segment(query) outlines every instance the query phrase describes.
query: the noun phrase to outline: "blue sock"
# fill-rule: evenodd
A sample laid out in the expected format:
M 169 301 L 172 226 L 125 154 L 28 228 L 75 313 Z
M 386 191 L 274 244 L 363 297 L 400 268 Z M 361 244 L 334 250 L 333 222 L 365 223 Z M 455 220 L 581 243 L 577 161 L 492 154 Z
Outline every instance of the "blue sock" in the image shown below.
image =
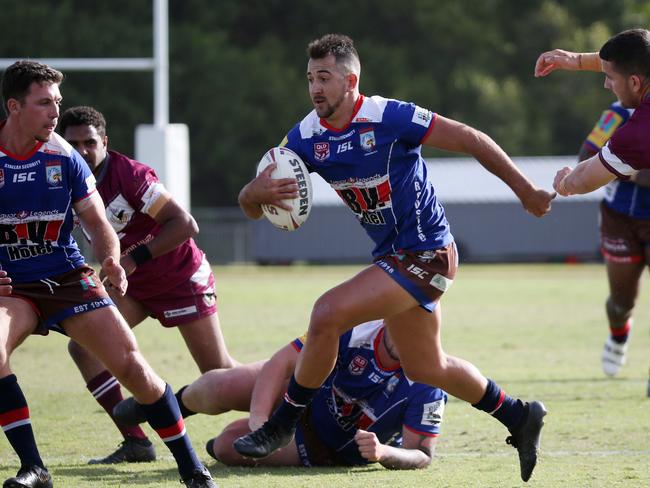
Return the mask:
M 488 413 L 494 417 L 507 427 L 511 431 L 518 426 L 523 419 L 525 408 L 521 400 L 510 397 L 492 380 L 488 379 L 488 384 L 483 398 L 477 403 L 471 406 Z
M 181 477 L 186 478 L 196 470 L 203 467 L 194 450 L 186 431 L 176 398 L 170 386 L 166 385 L 165 391 L 162 397 L 151 405 L 141 404 L 142 408 L 151 427 L 155 430 L 171 452 L 176 460 Z
M 0 424 L 9 442 L 19 458 L 22 466 L 36 465 L 45 468 L 36 444 L 31 424 L 27 402 L 14 374 L 0 379 Z
M 301 415 L 318 391 L 319 387 L 314 389 L 301 386 L 296 381 L 294 376 L 292 376 L 286 393 L 283 402 L 273 414 L 270 420 L 282 426 L 287 430 L 293 429 L 296 425 Z

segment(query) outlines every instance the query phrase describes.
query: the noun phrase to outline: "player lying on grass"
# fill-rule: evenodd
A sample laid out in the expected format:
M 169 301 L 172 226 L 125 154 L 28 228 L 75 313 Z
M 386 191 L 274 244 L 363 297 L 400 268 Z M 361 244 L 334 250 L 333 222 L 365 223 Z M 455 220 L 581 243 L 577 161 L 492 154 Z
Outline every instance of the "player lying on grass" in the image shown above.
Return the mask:
M 525 210 L 539 218 L 548 212 L 555 194 L 536 187 L 489 136 L 475 129 L 414 104 L 378 96 L 364 96 L 360 91 L 361 61 L 351 38 L 339 34 L 328 34 L 309 43 L 306 77 L 313 110 L 288 132 L 282 145 L 295 152 L 305 163 L 309 171 L 319 174 L 341 197 L 355 215 L 374 244 L 371 264 L 349 279 L 321 295 L 313 305 L 306 341 L 284 400 L 261 428 L 235 441 L 235 450 L 248 457 L 261 459 L 291 441 L 298 421 L 335 365 L 339 336 L 357 324 L 383 318 L 400 355 L 403 369 L 415 381 L 436 386 L 495 418 L 508 429 L 507 443 L 517 449 L 522 480 L 528 482 L 536 465 L 546 410 L 541 401 L 525 402 L 506 393 L 496 382 L 487 378 L 470 362 L 447 353 L 442 346 L 442 297 L 454 282 L 458 266 L 458 254 L 443 207 L 438 199 L 421 153 L 422 145 L 471 155 L 487 170 L 505 182 L 520 200 Z M 264 171 L 241 189 L 239 205 L 250 219 L 260 219 L 263 214 L 262 206 L 298 196 L 291 179 L 274 179 Z
M 375 462 L 392 469 L 411 469 L 429 467 L 440 430 L 447 395 L 442 390 L 408 380 L 403 371 L 393 343 L 382 321 L 378 320 L 359 325 L 341 336 L 336 366 L 301 419 L 294 439 L 286 446 L 265 458 L 256 460 L 243 457 L 235 451 L 232 444 L 236 438 L 260 427 L 268 418 L 284 393 L 305 340 L 304 336 L 283 347 L 270 359 L 240 366 L 227 370 L 214 370 L 206 373 L 176 394 L 184 417 L 199 413 L 215 415 L 231 410 L 250 410 L 250 417 L 230 423 L 220 435 L 209 441 L 206 447 L 211 456 L 227 465 L 324 466 L 360 465 Z M 132 397 L 117 405 L 113 415 L 122 422 L 132 424 L 144 422 L 141 409 Z

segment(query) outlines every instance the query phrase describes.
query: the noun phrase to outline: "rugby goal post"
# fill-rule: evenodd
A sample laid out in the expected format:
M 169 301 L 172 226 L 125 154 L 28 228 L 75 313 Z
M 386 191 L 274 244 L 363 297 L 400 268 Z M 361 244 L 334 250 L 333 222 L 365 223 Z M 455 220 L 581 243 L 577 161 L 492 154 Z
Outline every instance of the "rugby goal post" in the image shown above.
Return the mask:
M 190 206 L 189 153 L 189 130 L 185 124 L 169 124 L 169 71 L 168 48 L 168 0 L 152 0 L 153 6 L 154 56 L 150 58 L 40 58 L 29 57 L 64 71 L 154 71 L 154 123 L 150 125 L 142 124 L 137 126 L 135 133 L 135 158 L 153 168 L 163 183 L 182 207 L 189 210 Z M 4 69 L 22 57 L 0 59 L 0 69 Z

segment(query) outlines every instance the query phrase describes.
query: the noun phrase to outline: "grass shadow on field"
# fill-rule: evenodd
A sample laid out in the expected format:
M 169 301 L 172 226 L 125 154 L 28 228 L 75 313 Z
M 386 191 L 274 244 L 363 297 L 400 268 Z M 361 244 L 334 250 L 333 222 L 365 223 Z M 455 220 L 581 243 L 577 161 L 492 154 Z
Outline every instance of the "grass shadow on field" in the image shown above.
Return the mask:
M 61 465 L 49 467 L 54 479 L 65 477 L 69 479 L 73 478 L 77 480 L 78 486 L 92 486 L 96 484 L 101 480 L 102 486 L 122 486 L 155 485 L 168 482 L 178 482 L 179 476 L 177 469 L 171 468 L 148 469 L 136 472 L 126 472 L 122 469 L 108 465 L 107 466 L 95 465 L 91 467 L 84 465 Z
M 566 384 L 577 383 L 581 384 L 588 383 L 608 383 L 612 382 L 621 383 L 638 383 L 640 378 L 621 378 L 599 377 L 582 377 L 580 378 L 557 378 L 523 379 L 510 379 L 506 382 L 510 384 Z
M 311 468 L 297 467 L 263 466 L 249 467 L 229 467 L 219 463 L 214 463 L 207 466 L 213 475 L 220 480 L 228 479 L 232 477 L 239 478 L 251 476 L 257 479 L 262 477 L 275 478 L 283 478 L 287 476 L 302 476 L 317 477 L 320 475 L 338 475 L 352 472 L 359 473 L 370 473 L 374 471 L 379 471 L 386 472 L 385 468 L 380 465 L 359 466 L 321 467 L 309 467 Z

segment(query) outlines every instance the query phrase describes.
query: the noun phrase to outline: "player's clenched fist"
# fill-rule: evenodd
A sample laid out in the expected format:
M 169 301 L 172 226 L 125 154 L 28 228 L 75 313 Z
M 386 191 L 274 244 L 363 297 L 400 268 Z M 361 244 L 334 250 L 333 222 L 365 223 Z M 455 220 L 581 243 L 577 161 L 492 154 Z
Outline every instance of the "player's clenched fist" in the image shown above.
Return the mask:
M 121 297 L 126 293 L 128 282 L 127 283 L 126 273 L 124 269 L 111 255 L 104 260 L 102 264 L 102 274 L 105 275 L 108 281 L 118 292 Z
M 541 189 L 536 189 L 530 193 L 524 198 L 522 198 L 522 204 L 527 211 L 537 217 L 541 217 L 551 210 L 551 201 L 555 198 L 556 194 L 555 192 L 551 192 Z
M 558 49 L 553 49 L 555 50 L 545 52 L 540 55 L 536 62 L 534 75 L 537 77 L 541 77 L 546 76 L 552 72 L 559 69 L 570 70 L 579 70 L 581 67 L 581 54 Z
M 11 283 L 11 278 L 9 278 L 5 270 L 0 270 L 0 296 L 7 296 L 11 295 L 12 290 Z
M 553 187 L 560 195 L 564 196 L 568 196 L 572 194 L 571 192 L 566 189 L 565 184 L 565 179 L 573 170 L 569 167 L 564 167 L 557 172 L 554 179 Z
M 369 461 L 374 462 L 381 461 L 387 446 L 380 443 L 375 433 L 369 432 L 359 429 L 356 433 L 354 439 L 358 446 L 360 454 Z

